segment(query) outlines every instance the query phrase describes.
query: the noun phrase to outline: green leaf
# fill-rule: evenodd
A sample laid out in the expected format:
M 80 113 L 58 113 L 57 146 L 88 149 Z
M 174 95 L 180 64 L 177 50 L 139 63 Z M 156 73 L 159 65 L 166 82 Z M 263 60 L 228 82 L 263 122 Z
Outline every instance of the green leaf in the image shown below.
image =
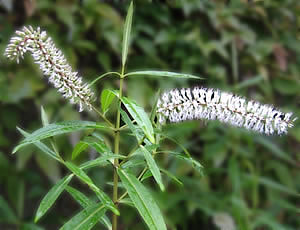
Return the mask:
M 182 153 L 171 151 L 164 151 L 171 154 L 177 158 L 183 160 L 187 163 L 189 164 L 202 175 L 203 173 L 203 166 L 199 163 L 201 162 L 199 162 L 191 157 L 192 156 L 186 155 Z
M 103 125 L 97 124 L 96 122 L 84 121 L 65 121 L 67 122 L 62 122 L 50 124 L 39 129 L 35 131 L 24 139 L 23 141 L 13 149 L 13 154 L 21 148 L 27 145 L 55 135 L 63 134 L 71 132 L 73 132 L 86 129 L 108 129 L 108 127 Z
M 70 162 L 65 162 L 66 167 L 75 175 L 83 182 L 87 184 L 88 185 L 93 187 L 94 186 L 96 187 L 88 175 L 81 169 L 72 163 Z
M 136 156 L 132 156 L 130 159 L 123 164 L 122 163 L 122 168 L 124 169 L 135 168 L 141 166 L 146 166 L 146 161 L 145 163 L 144 157 Z
M 106 165 L 109 162 L 107 161 L 112 161 L 112 160 L 117 158 L 119 159 L 126 158 L 126 156 L 124 156 L 116 154 L 109 154 L 107 155 L 101 156 L 93 160 L 88 161 L 84 163 L 80 166 L 80 168 L 85 170 L 90 168 L 102 166 Z
M 136 121 L 138 126 L 142 129 L 146 136 L 151 142 L 151 143 L 155 143 L 154 133 L 152 125 L 150 120 L 148 116 L 142 107 L 138 106 L 135 102 L 125 97 L 122 97 L 121 99 L 126 108 L 130 114 Z
M 47 115 L 42 105 L 41 108 L 41 117 L 43 126 L 45 126 L 49 125 L 49 120 Z
M 55 152 L 51 150 L 51 149 L 41 142 L 39 141 L 35 142 L 34 141 L 34 145 L 38 147 L 39 149 L 50 157 L 58 161 L 61 161 L 57 156 Z M 18 131 L 25 137 L 31 136 L 30 135 L 30 134 L 18 127 L 17 126 Z
M 100 201 L 102 201 L 106 206 L 107 207 L 115 214 L 118 215 L 120 215 L 120 213 L 116 207 L 115 206 L 113 202 L 108 195 L 98 188 L 97 189 L 93 189 Z
M 131 2 L 129 7 L 128 10 L 125 22 L 123 36 L 122 53 L 122 66 L 125 66 L 126 61 L 128 53 L 128 51 L 130 40 L 130 36 L 132 24 L 133 6 L 133 2 Z
M 109 154 L 113 154 L 113 153 L 110 149 L 104 142 L 103 140 L 97 140 L 97 141 L 91 137 L 87 137 L 81 142 L 85 143 L 96 150 L 99 153 L 103 155 Z
M 35 154 L 34 157 L 39 167 L 48 178 L 54 183 L 58 182 L 62 177 L 61 175 L 61 171 L 60 162 L 50 159 L 46 155 L 42 154 Z
M 257 76 L 252 77 L 248 79 L 247 79 L 240 83 L 235 86 L 237 88 L 235 89 L 240 89 L 247 88 L 254 85 L 258 85 L 260 82 L 264 80 L 263 76 L 259 75 Z
M 12 223 L 13 224 L 18 223 L 18 220 L 14 212 L 5 199 L 1 196 L 0 197 L 0 222 Z
M 299 197 L 300 195 L 296 190 L 291 189 L 288 187 L 270 179 L 269 178 L 260 176 L 259 178 L 255 178 L 253 175 L 247 175 L 246 173 L 245 177 L 250 180 L 258 180 L 259 183 L 268 187 L 275 190 L 291 195 Z
M 43 126 L 45 126 L 49 125 L 49 120 L 47 115 L 42 105 L 41 108 L 41 118 Z M 56 143 L 53 137 L 52 138 L 50 141 L 51 144 L 54 151 L 55 151 L 56 155 L 59 155 L 57 148 L 55 143 Z
M 77 143 L 72 152 L 72 160 L 73 160 L 83 151 L 89 146 L 88 144 L 81 141 Z
M 70 219 L 70 220 L 61 227 L 60 230 L 88 230 L 92 228 L 106 212 L 106 207 L 103 205 L 98 204 L 94 204 L 89 206 Z
M 120 111 L 122 118 L 122 119 L 128 126 L 131 131 L 136 137 L 138 142 L 140 142 L 144 136 L 143 132 L 139 132 L 139 130 L 142 130 L 137 128 L 130 119 L 126 112 L 121 109 Z
M 50 190 L 42 200 L 37 211 L 34 222 L 35 221 L 36 223 L 47 211 L 53 204 L 59 196 L 64 190 L 70 181 L 72 179 L 73 175 L 70 175 L 65 177 L 56 183 Z
M 167 135 L 164 135 L 166 134 L 160 132 L 159 134 L 164 137 L 170 140 L 180 147 L 188 157 L 192 157 L 191 156 L 188 150 L 181 144 L 176 140 L 173 138 Z
M 135 208 L 135 206 L 133 202 L 132 202 L 130 198 L 124 198 L 120 200 L 119 203 L 127 205 L 132 207 Z
M 119 212 L 115 206 L 113 202 L 107 194 L 106 194 L 95 185 L 90 178 L 83 170 L 72 163 L 70 162 L 65 162 L 66 167 L 76 175 L 81 181 L 85 183 L 95 192 L 98 197 L 103 203 L 106 206 L 110 209 L 116 214 L 119 215 Z
M 116 72 L 108 72 L 106 73 L 105 73 L 101 75 L 96 78 L 90 83 L 89 84 L 89 88 L 92 88 L 90 87 L 96 83 L 96 82 L 105 77 L 111 75 L 116 75 L 120 77 L 120 73 Z
M 120 169 L 118 169 L 118 174 L 132 201 L 142 217 L 148 226 L 150 230 L 165 230 L 167 229 L 163 218 L 160 210 L 155 201 L 150 193 L 134 175 Z
M 146 160 L 148 166 L 154 178 L 158 184 L 161 190 L 164 191 L 165 189 L 164 185 L 163 185 L 161 176 L 160 171 L 156 163 L 151 154 L 144 146 L 140 145 L 140 147 L 143 153 Z
M 141 179 L 139 180 L 142 182 L 147 179 L 151 177 L 153 177 L 153 175 L 151 171 L 149 170 L 147 170 L 143 175 Z
M 298 93 L 299 91 L 299 82 L 295 79 L 281 78 L 277 77 L 279 78 L 274 78 L 274 80 L 272 82 L 274 86 L 275 89 L 279 92 L 285 95 L 294 95 Z
M 85 208 L 93 204 L 93 201 L 91 200 L 86 196 L 82 193 L 76 189 L 70 186 L 68 186 L 65 188 L 68 193 L 84 208 Z
M 139 133 L 139 129 L 141 129 L 141 131 L 145 133 L 145 135 L 151 142 L 150 144 L 155 142 L 153 128 L 148 116 L 142 107 L 138 106 L 135 102 L 125 97 L 122 97 L 121 100 L 131 115 L 137 123 L 138 126 L 136 128 L 135 126 L 126 113 L 122 110 L 120 111 L 122 116 L 122 118 L 124 121 L 129 127 L 133 133 L 137 138 L 138 142 L 143 138 L 145 137 Z M 114 91 L 112 91 L 118 98 L 119 96 L 118 92 Z M 146 143 L 149 140 L 145 140 Z
M 189 74 L 178 73 L 165 71 L 135 71 L 137 72 L 132 72 L 125 74 L 125 77 L 130 76 L 143 75 L 147 76 L 160 77 L 165 77 L 178 78 L 182 78 L 199 79 L 204 79 L 204 78 Z
M 154 120 L 156 116 L 157 107 L 157 103 L 160 97 L 161 92 L 160 89 L 158 90 L 157 91 L 154 98 L 155 98 L 154 101 L 151 111 L 150 115 L 150 119 L 152 124 L 155 123 Z
M 162 168 L 160 168 L 161 173 L 162 172 L 172 179 L 172 180 L 178 184 L 178 185 L 183 186 L 183 183 L 175 176 L 170 172 Z
M 115 93 L 114 95 L 111 91 L 112 90 L 104 89 L 101 94 L 101 104 L 102 112 L 105 114 L 107 112 L 110 105 L 115 97 Z
M 296 163 L 287 153 L 282 150 L 274 143 L 267 138 L 261 137 L 255 137 L 255 141 L 260 144 L 271 151 L 269 152 L 274 155 L 282 160 L 283 160 L 294 165 L 296 165 Z
M 69 194 L 84 208 L 86 208 L 89 206 L 93 205 L 94 202 L 91 200 L 81 192 L 74 188 L 69 186 L 67 186 L 66 189 Z M 104 215 L 100 218 L 100 222 L 108 229 L 111 230 L 112 228 L 112 226 L 110 220 L 106 217 L 108 216 Z
M 45 229 L 41 227 L 32 223 L 26 223 L 22 224 L 22 225 L 20 229 L 21 230 L 43 230 Z

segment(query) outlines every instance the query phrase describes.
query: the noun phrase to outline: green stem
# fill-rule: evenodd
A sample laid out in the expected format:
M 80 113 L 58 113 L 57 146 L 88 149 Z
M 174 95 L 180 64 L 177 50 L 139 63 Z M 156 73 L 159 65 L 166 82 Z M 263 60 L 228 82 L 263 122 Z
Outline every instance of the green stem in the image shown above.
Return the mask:
M 127 156 L 120 164 L 120 166 L 126 162 L 127 162 L 127 161 L 131 156 L 140 146 L 144 141 L 146 137 L 145 135 L 144 135 L 137 144 L 130 152 Z
M 124 125 L 118 129 L 121 130 L 126 129 L 128 127 L 127 123 L 126 125 Z
M 92 106 L 92 109 L 106 122 L 109 126 L 114 127 L 114 125 L 99 111 L 99 109 L 98 111 L 96 107 Z
M 94 84 L 99 80 L 106 76 L 110 75 L 111 74 L 117 75 L 121 77 L 120 73 L 116 72 L 109 72 L 105 73 L 101 75 L 92 81 L 89 85 L 90 88 L 93 84 Z
M 114 150 L 115 154 L 119 154 L 120 134 L 120 119 L 121 101 L 123 89 L 124 71 L 124 66 L 122 66 L 122 68 L 120 78 L 119 97 L 120 98 L 118 106 L 115 130 L 115 137 Z M 117 205 L 118 197 L 118 178 L 117 169 L 119 166 L 119 161 L 120 160 L 116 159 L 114 161 L 114 168 L 113 181 L 114 185 L 113 186 L 113 201 L 115 204 L 118 209 L 118 203 Z M 112 221 L 112 230 L 117 230 L 117 215 L 115 214 L 113 214 Z

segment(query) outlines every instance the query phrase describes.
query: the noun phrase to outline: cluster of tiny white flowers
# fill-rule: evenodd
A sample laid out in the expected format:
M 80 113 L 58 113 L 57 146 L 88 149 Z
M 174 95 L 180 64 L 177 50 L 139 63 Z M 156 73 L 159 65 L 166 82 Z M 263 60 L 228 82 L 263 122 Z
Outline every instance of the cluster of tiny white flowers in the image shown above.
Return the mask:
M 77 72 L 73 72 L 71 67 L 68 63 L 61 51 L 57 49 L 51 38 L 47 36 L 46 31 L 41 31 L 39 27 L 35 30 L 30 26 L 26 27 L 19 31 L 15 31 L 17 36 L 11 38 L 10 42 L 5 51 L 5 56 L 12 60 L 16 60 L 18 64 L 20 58 L 24 58 L 24 54 L 28 51 L 31 53 L 35 63 L 39 65 L 44 75 L 49 76 L 49 82 L 53 84 L 63 96 L 64 98 L 69 99 L 71 104 L 79 104 L 79 112 L 83 111 L 85 105 L 91 110 L 92 108 L 91 101 L 94 96 L 87 83 L 82 84 L 82 79 Z
M 216 120 L 233 125 L 269 135 L 276 134 L 281 135 L 287 133 L 288 128 L 293 127 L 293 123 L 297 118 L 291 119 L 293 113 L 284 113 L 269 105 L 263 105 L 258 102 L 252 101 L 247 101 L 243 98 L 229 93 L 209 88 L 199 88 L 197 87 L 192 89 L 188 88 L 176 89 L 163 93 L 157 104 L 157 111 L 160 123 L 164 123 L 167 119 L 171 122 L 179 122 L 187 120 L 199 119 Z

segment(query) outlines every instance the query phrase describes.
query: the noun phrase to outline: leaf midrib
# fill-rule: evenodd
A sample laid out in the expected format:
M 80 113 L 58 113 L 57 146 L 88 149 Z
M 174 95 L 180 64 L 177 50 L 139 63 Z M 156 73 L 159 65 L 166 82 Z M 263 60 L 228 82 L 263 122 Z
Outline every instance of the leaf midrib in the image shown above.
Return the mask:
M 148 214 L 148 215 L 152 221 L 153 227 L 154 225 L 157 230 L 155 223 L 154 218 L 153 220 L 152 216 L 147 208 L 147 207 L 144 201 L 138 192 L 138 191 L 135 186 L 130 179 L 126 174 L 122 172 L 124 176 L 129 180 L 127 181 L 130 181 L 137 194 L 142 202 L 143 205 Z
M 81 225 L 85 223 L 88 219 L 94 215 L 96 214 L 94 213 L 96 213 L 100 210 L 106 206 L 102 205 L 92 213 L 90 213 L 92 214 L 87 217 L 89 218 L 87 218 L 77 226 L 74 230 L 79 229 Z
M 143 117 L 137 112 L 136 114 L 139 119 L 139 122 L 138 121 L 137 119 L 137 123 L 140 123 L 142 130 L 146 133 L 145 134 L 149 136 L 149 137 L 152 136 L 153 133 L 151 131 L 153 130 L 149 130 L 149 133 L 148 130 L 145 126 L 144 123 L 147 123 L 147 121 L 143 119 Z M 127 104 L 133 111 L 137 111 L 132 104 L 127 102 L 125 103 L 124 102 L 124 99 L 123 102 L 124 104 Z

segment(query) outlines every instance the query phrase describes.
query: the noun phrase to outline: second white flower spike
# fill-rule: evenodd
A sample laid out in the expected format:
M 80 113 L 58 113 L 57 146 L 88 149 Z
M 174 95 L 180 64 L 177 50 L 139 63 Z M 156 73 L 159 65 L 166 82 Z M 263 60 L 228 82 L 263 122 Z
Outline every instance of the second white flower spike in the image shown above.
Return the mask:
M 293 127 L 293 123 L 297 118 L 292 119 L 292 113 L 284 113 L 276 109 L 270 105 L 263 105 L 258 102 L 252 101 L 247 102 L 244 98 L 226 92 L 222 92 L 218 90 L 209 88 L 199 88 L 197 87 L 193 89 L 188 88 L 176 89 L 163 93 L 160 99 L 158 100 L 157 111 L 159 118 L 159 122 L 164 123 L 167 119 L 171 122 L 179 122 L 187 120 L 199 119 L 216 120 L 235 126 L 244 128 L 269 135 L 277 134 L 279 135 L 286 134 L 289 128 Z

